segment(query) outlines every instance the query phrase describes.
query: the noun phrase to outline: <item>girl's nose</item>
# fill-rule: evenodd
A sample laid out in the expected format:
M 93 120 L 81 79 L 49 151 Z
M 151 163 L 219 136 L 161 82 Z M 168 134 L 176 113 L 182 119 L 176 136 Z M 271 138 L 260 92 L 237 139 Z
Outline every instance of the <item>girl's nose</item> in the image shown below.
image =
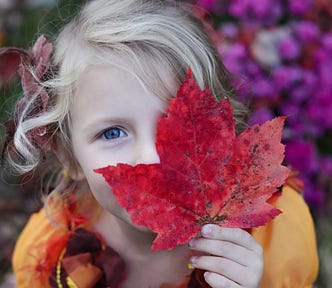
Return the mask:
M 156 149 L 156 145 L 155 145 L 154 141 L 146 141 L 136 146 L 136 150 L 135 165 L 140 164 L 149 164 L 160 163 L 160 159 Z

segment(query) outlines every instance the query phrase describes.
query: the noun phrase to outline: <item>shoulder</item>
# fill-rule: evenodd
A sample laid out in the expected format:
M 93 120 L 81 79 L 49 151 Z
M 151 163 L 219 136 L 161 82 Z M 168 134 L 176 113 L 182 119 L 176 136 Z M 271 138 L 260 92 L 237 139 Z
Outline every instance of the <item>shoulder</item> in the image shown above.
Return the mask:
M 282 189 L 281 195 L 272 204 L 283 212 L 280 215 L 263 227 L 259 227 L 252 230 L 253 237 L 262 245 L 264 252 L 264 261 L 265 269 L 262 282 L 262 287 L 311 287 L 317 276 L 318 270 L 318 259 L 314 224 L 308 207 L 304 201 L 300 193 L 287 184 Z
M 48 287 L 44 285 L 49 281 L 44 282 L 49 276 L 68 238 L 68 231 L 63 227 L 58 227 L 51 223 L 46 216 L 45 209 L 41 209 L 38 213 L 33 214 L 30 218 L 17 241 L 14 251 L 13 258 L 13 268 L 16 280 L 16 287 Z

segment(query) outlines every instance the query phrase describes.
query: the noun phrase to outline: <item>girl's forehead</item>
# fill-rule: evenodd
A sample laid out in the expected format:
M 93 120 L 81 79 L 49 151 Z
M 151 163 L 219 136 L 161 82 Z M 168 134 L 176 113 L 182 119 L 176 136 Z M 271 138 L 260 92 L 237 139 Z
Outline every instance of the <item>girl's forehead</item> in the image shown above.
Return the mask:
M 74 84 L 74 94 L 82 85 L 103 79 L 104 79 L 107 74 L 107 81 L 111 84 L 119 81 L 121 82 L 116 84 L 129 85 L 128 88 L 129 89 L 133 89 L 132 84 L 128 84 L 128 82 L 134 82 L 149 93 L 153 94 L 157 97 L 164 100 L 168 100 L 173 97 L 175 97 L 179 84 L 178 75 L 165 66 L 160 63 L 156 65 L 155 63 L 150 65 L 146 63 L 144 66 L 136 65 L 124 58 L 119 58 L 115 61 L 109 61 L 112 63 L 99 63 L 87 64 L 78 77 Z
M 130 122 L 136 122 L 143 118 L 148 114 L 154 115 L 155 114 L 165 113 L 168 105 L 167 101 L 164 101 L 148 90 L 141 83 L 139 79 L 125 70 L 118 69 L 117 67 L 90 67 L 92 68 L 84 72 L 78 80 L 76 93 L 74 93 L 72 105 L 70 110 L 72 123 L 73 127 L 81 127 L 88 128 L 102 126 L 103 124 L 112 120 L 121 123 L 126 119 Z
M 106 103 L 109 105 L 115 104 L 123 99 L 127 99 L 128 107 L 132 104 L 130 100 L 135 98 L 139 95 L 145 95 L 153 102 L 168 102 L 169 98 L 175 96 L 175 92 L 171 96 L 168 90 L 161 95 L 155 93 L 153 89 L 142 80 L 139 75 L 135 74 L 134 71 L 113 65 L 91 65 L 84 70 L 78 78 L 75 85 L 76 86 L 73 95 L 71 110 L 84 109 L 84 105 L 98 101 Z M 162 75 L 165 82 L 166 80 L 174 92 L 177 88 L 167 74 Z

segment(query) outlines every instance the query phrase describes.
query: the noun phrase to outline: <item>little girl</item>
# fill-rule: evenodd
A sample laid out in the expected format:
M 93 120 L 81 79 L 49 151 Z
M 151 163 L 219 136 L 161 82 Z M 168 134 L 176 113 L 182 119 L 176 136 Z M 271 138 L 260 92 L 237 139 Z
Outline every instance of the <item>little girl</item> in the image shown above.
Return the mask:
M 48 186 L 51 190 L 42 210 L 32 216 L 18 240 L 13 257 L 13 265 L 17 287 L 136 287 L 140 288 L 155 287 L 311 287 L 317 275 L 318 264 L 313 224 L 308 208 L 290 180 L 285 184 L 279 197 L 269 201 L 283 213 L 265 226 L 246 231 L 238 228 L 225 228 L 211 224 L 203 226 L 200 234 L 186 245 L 179 245 L 175 250 L 151 252 L 151 245 L 156 235 L 146 227 L 134 225 L 125 209 L 118 205 L 110 187 L 94 169 L 120 163 L 135 165 L 141 163 L 158 163 L 160 159 L 155 147 L 157 119 L 166 112 L 169 99 L 175 96 L 189 66 L 201 88 L 209 88 L 218 100 L 228 96 L 232 104 L 238 132 L 244 127 L 245 109 L 235 100 L 227 72 L 200 22 L 173 2 L 149 0 L 94 0 L 87 3 L 73 20 L 65 26 L 56 39 L 54 48 L 44 37 L 39 38 L 31 53 L 22 53 L 21 74 L 24 94 L 16 106 L 12 127 L 13 135 L 8 134 L 6 145 L 8 163 L 22 173 L 41 167 L 48 176 Z

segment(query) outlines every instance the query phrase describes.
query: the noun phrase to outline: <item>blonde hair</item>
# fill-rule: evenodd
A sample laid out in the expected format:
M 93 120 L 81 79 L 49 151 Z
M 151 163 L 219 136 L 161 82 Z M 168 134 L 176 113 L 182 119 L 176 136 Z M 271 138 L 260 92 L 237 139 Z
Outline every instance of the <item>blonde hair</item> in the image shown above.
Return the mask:
M 116 65 L 126 69 L 125 65 L 131 65 L 134 73 L 148 89 L 160 97 L 164 98 L 169 96 L 170 90 L 160 73 L 160 68 L 173 76 L 177 86 L 185 79 L 187 69 L 190 65 L 194 76 L 201 88 L 209 88 L 218 100 L 228 96 L 232 103 L 238 130 L 243 128 L 246 109 L 234 99 L 233 87 L 229 84 L 230 76 L 220 59 L 218 53 L 199 20 L 192 16 L 190 12 L 181 8 L 178 4 L 165 1 L 147 0 L 94 0 L 87 3 L 72 21 L 66 24 L 56 39 L 53 60 L 53 69 L 54 77 L 41 84 L 47 87 L 55 104 L 46 112 L 33 118 L 27 118 L 24 112 L 20 115 L 14 140 L 14 145 L 20 156 L 18 160 L 10 157 L 10 163 L 18 172 L 26 172 L 35 168 L 41 161 L 42 153 L 31 143 L 26 135 L 32 129 L 53 124 L 57 126 L 56 137 L 58 146 L 64 150 L 72 168 L 78 167 L 70 149 L 70 110 L 72 95 L 75 88 L 75 82 L 84 70 L 91 65 Z M 33 98 L 29 104 L 34 105 Z M 125 59 L 125 63 L 120 62 Z

